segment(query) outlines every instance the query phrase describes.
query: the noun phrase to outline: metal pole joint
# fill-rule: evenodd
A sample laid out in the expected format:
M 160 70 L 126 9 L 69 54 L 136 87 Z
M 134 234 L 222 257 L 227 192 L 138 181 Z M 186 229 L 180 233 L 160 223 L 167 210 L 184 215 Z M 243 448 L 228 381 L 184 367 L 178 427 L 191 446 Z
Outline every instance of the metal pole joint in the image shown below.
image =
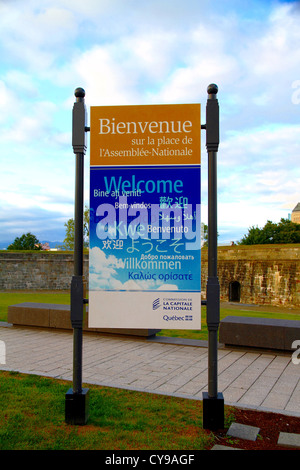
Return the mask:
M 85 154 L 87 149 L 86 134 L 88 127 L 86 126 L 87 118 L 87 114 L 84 100 L 85 94 L 85 90 L 82 88 L 76 88 L 75 93 L 76 100 L 73 106 L 72 134 L 72 143 L 74 154 L 81 153 Z
M 207 87 L 208 96 L 206 110 L 206 146 L 208 152 L 217 152 L 219 147 L 219 106 L 218 101 L 216 96 L 218 92 L 218 88 L 216 84 L 212 84 Z

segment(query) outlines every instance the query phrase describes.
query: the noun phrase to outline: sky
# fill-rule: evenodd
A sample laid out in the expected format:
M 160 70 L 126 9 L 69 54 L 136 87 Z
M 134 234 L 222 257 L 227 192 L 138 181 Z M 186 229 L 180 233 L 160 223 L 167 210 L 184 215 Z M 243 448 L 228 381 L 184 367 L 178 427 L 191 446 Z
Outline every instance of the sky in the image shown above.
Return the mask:
M 220 109 L 220 144 L 218 154 L 218 222 L 219 244 L 240 240 L 252 225 L 261 227 L 269 220 L 276 222 L 288 217 L 300 199 L 300 27 L 300 2 L 286 1 L 196 0 L 15 0 L 0 0 L 0 136 L 1 142 L 0 229 L 0 246 L 4 247 L 24 233 L 31 232 L 41 241 L 64 241 L 65 223 L 74 216 L 75 158 L 72 147 L 72 111 L 75 88 L 85 88 L 88 117 L 90 106 L 140 104 L 166 104 L 201 103 L 201 120 L 205 124 L 205 109 L 207 97 L 207 85 L 217 83 Z M 205 145 L 205 131 L 202 131 L 201 186 L 202 207 L 201 220 L 207 224 L 207 155 Z M 89 206 L 89 146 L 85 158 L 85 204 Z

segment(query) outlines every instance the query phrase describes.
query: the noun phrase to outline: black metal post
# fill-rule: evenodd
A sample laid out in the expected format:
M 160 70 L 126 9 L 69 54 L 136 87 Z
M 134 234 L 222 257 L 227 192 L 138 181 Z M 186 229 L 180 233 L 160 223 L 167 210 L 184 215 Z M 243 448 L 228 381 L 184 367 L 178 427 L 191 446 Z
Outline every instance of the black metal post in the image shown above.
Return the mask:
M 207 306 L 208 348 L 208 392 L 203 392 L 203 427 L 206 429 L 220 429 L 224 427 L 224 402 L 223 395 L 218 392 L 218 331 L 220 319 L 220 289 L 217 271 L 217 155 L 219 144 L 219 105 L 216 97 L 218 90 L 217 85 L 212 84 L 207 87 L 208 95 L 206 111 L 206 144 L 208 155 L 208 277 L 206 290 Z
M 82 88 L 76 88 L 75 93 L 76 101 L 73 107 L 73 119 L 72 140 L 73 150 L 76 156 L 75 183 L 75 206 L 74 229 L 74 273 L 71 283 L 71 322 L 73 329 L 73 389 L 69 389 L 66 395 L 65 408 L 65 419 L 68 424 L 86 424 L 88 419 L 89 393 L 89 389 L 82 389 L 82 343 L 84 308 L 85 304 L 84 293 L 83 264 L 83 224 L 84 202 L 84 155 L 86 151 L 86 112 L 84 100 L 85 92 Z

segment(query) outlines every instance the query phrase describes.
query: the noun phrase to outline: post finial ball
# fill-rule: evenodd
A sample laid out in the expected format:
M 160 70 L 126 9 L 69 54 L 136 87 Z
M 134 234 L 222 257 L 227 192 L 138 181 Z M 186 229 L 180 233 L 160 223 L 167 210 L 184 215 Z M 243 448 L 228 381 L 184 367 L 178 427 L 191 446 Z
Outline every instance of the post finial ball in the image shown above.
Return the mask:
M 78 98 L 84 98 L 85 96 L 85 91 L 84 89 L 79 87 L 78 89 L 77 87 L 74 93 L 75 97 Z
M 218 86 L 215 84 L 214 83 L 210 84 L 207 88 L 208 95 L 209 94 L 217 94 L 218 92 Z

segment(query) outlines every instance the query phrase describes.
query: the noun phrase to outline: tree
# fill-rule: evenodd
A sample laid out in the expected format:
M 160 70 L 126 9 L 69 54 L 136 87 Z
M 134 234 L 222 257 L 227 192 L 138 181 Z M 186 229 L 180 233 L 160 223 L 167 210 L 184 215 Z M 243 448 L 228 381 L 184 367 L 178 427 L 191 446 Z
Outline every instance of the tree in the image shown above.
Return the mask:
M 201 246 L 204 247 L 208 247 L 208 225 L 207 225 L 202 222 L 201 225 Z M 219 235 L 217 232 L 217 237 L 218 239 Z
M 20 237 L 16 237 L 14 241 L 11 245 L 9 245 L 7 249 L 10 250 L 41 250 L 42 246 L 38 239 L 37 239 L 35 235 L 34 235 L 29 232 L 30 233 L 24 234 Z
M 292 222 L 288 219 L 282 218 L 278 224 L 269 221 L 265 224 L 263 228 L 259 228 L 253 226 L 248 229 L 248 233 L 242 238 L 239 244 L 243 245 L 264 244 L 300 243 L 300 224 Z
M 63 244 L 64 249 L 69 250 L 74 250 L 74 243 L 75 227 L 75 223 L 73 218 L 70 218 L 64 225 L 66 228 L 66 233 L 65 238 Z M 84 247 L 88 247 L 89 241 L 88 242 L 89 234 L 89 209 L 90 208 L 86 207 L 85 208 L 83 216 L 83 223 L 84 243 Z
M 208 226 L 202 222 L 201 225 L 201 245 L 204 246 L 208 246 Z

